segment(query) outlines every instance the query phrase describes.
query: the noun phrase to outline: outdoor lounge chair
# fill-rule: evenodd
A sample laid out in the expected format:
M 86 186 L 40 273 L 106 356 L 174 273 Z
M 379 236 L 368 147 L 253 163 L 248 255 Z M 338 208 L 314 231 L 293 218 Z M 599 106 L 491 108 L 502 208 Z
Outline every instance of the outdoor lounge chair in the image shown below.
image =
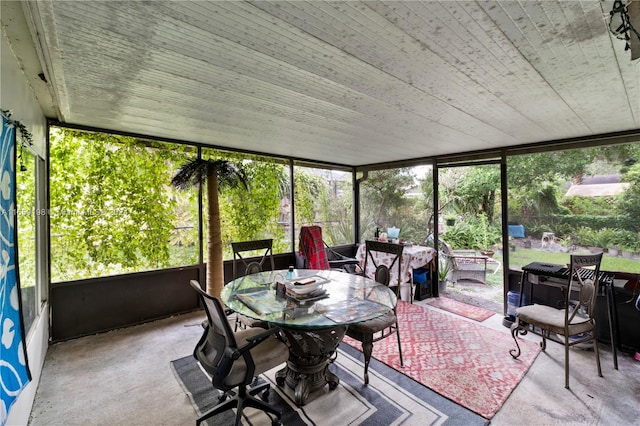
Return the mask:
M 486 285 L 487 264 L 489 260 L 489 256 L 477 255 L 475 250 L 453 250 L 449 244 L 440 239 L 440 254 L 443 260 L 448 262 L 451 267 L 451 274 L 450 281 L 455 282 L 465 280 L 476 281 Z

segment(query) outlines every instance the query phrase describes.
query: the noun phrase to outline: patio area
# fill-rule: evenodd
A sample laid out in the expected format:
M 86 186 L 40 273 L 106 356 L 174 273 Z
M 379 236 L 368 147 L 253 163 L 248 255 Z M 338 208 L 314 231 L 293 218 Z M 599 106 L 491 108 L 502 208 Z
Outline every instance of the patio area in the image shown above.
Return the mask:
M 133 327 L 56 344 L 49 348 L 29 425 L 101 425 L 124 424 L 136 425 L 169 424 L 192 424 L 197 416 L 188 398 L 174 376 L 169 365 L 170 361 L 189 355 L 202 332 L 200 325 L 204 317 L 202 310 Z M 543 425 L 627 425 L 634 424 L 640 414 L 640 401 L 638 395 L 640 372 L 637 362 L 627 355 L 619 356 L 620 367 L 619 371 L 613 370 L 611 351 L 601 344 L 601 356 L 604 378 L 597 377 L 592 351 L 572 350 L 571 357 L 572 390 L 566 390 L 560 380 L 554 380 L 563 376 L 563 350 L 560 345 L 550 344 L 546 353 L 541 353 L 523 379 L 490 423 L 497 425 L 509 425 L 526 419 L 526 424 Z M 501 324 L 501 315 L 495 315 L 481 324 L 508 333 Z M 312 419 L 320 426 L 323 419 Z M 505 347 L 505 358 L 509 355 Z

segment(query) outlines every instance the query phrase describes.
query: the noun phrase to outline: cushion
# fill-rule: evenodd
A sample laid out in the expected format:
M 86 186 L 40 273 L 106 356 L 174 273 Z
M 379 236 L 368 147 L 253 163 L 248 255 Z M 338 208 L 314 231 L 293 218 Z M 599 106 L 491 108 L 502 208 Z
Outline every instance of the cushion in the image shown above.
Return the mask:
M 351 325 L 349 327 L 347 331 L 347 335 L 351 335 L 351 333 L 364 334 L 372 334 L 383 330 L 395 324 L 397 319 L 393 311 L 391 311 L 383 315 L 373 319 Z
M 535 304 L 521 307 L 516 309 L 516 317 L 522 321 L 539 327 L 548 330 L 557 334 L 564 335 L 565 309 L 558 309 L 544 305 Z M 575 316 L 569 327 L 569 335 L 574 335 L 589 331 L 593 329 L 592 325 L 587 318 Z
M 255 366 L 255 376 L 269 370 L 287 361 L 289 354 L 288 346 L 272 335 L 250 350 Z M 245 379 L 247 367 L 243 356 L 234 362 L 232 369 L 224 381 L 225 386 L 233 387 L 243 383 Z M 247 338 L 264 332 L 263 328 L 250 328 L 234 333 L 238 346 L 241 347 L 247 344 Z M 249 377 L 248 384 L 254 379 Z

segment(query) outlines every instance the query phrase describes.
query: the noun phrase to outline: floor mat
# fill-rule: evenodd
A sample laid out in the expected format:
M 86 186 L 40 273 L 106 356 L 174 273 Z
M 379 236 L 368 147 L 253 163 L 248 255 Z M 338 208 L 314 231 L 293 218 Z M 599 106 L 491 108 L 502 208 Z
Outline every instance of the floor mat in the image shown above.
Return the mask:
M 428 302 L 430 305 L 438 308 L 476 321 L 481 322 L 489 318 L 495 314 L 494 312 L 489 310 L 452 299 L 441 296 Z
M 488 419 L 492 418 L 525 375 L 540 351 L 539 344 L 519 338 L 523 354 L 517 359 L 513 359 L 508 350 L 516 347 L 508 330 L 500 331 L 420 305 L 398 302 L 398 312 L 404 367 L 400 366 L 397 340 L 394 336 L 375 342 L 372 356 L 442 395 Z M 345 336 L 344 341 L 359 349 L 361 344 Z
M 276 406 L 282 413 L 282 424 L 289 426 L 308 425 L 328 426 L 343 425 L 388 425 L 392 424 L 415 425 L 483 425 L 487 423 L 485 419 L 432 391 L 418 382 L 375 360 L 369 366 L 370 385 L 364 387 L 362 353 L 345 344 L 341 344 L 336 359 L 329 368 L 340 377 L 340 384 L 334 391 L 329 391 L 327 386 L 311 394 L 309 402 L 303 407 L 295 406 L 293 391 L 288 388 L 280 388 L 275 383 L 275 373 L 279 368 L 274 369 L 261 376 L 259 380 L 270 382 L 272 391 L 269 396 L 269 403 Z M 210 377 L 202 370 L 192 355 L 171 362 L 174 373 L 190 399 L 198 416 L 216 405 L 219 393 L 212 386 Z M 243 423 L 253 425 L 271 425 L 271 418 L 262 412 L 247 407 Z M 209 425 L 233 424 L 235 414 L 229 410 L 207 420 Z

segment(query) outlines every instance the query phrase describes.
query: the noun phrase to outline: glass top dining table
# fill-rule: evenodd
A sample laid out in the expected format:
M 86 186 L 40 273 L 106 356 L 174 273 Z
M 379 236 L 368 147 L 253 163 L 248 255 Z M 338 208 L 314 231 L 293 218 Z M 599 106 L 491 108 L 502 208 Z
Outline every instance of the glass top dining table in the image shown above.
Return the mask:
M 276 373 L 276 383 L 280 386 L 286 385 L 294 390 L 294 398 L 297 405 L 305 405 L 312 393 L 328 384 L 331 391 L 339 385 L 339 378 L 329 367 L 333 356 L 349 325 L 382 316 L 392 310 L 397 302 L 396 293 L 389 288 L 369 278 L 333 270 L 310 270 L 304 269 L 295 271 L 296 277 L 286 281 L 286 271 L 282 270 L 263 272 L 238 278 L 228 283 L 221 292 L 221 298 L 224 304 L 239 314 L 279 327 L 289 348 L 289 358 L 285 367 Z M 286 293 L 276 291 L 275 283 L 292 284 L 311 279 L 318 288 L 301 300 Z
M 375 318 L 388 312 L 395 307 L 397 300 L 395 292 L 386 286 L 366 277 L 333 270 L 320 270 L 298 269 L 294 279 L 286 280 L 286 270 L 267 271 L 241 277 L 229 282 L 221 291 L 221 300 L 229 308 L 241 314 L 254 319 L 289 328 L 301 328 L 305 329 L 333 327 L 339 325 L 347 325 Z M 319 284 L 319 290 L 306 299 L 276 293 L 275 282 L 290 283 L 310 278 Z

